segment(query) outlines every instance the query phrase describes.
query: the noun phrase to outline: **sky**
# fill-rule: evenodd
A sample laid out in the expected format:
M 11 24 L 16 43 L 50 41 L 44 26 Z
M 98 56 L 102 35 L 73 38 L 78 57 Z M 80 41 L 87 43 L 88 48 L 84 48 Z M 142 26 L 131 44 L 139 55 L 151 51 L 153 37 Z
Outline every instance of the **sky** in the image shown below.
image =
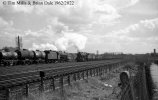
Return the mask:
M 70 52 L 75 52 L 78 50 L 88 52 L 96 53 L 97 49 L 100 53 L 109 52 L 137 53 L 148 53 L 153 52 L 154 48 L 158 50 L 158 0 L 73 0 L 71 1 L 72 5 L 50 5 L 46 4 L 40 5 L 19 5 L 17 4 L 13 5 L 3 4 L 8 0 L 0 0 L 0 48 L 5 46 L 9 46 L 16 47 L 15 39 L 18 35 L 22 37 L 23 48 L 33 50 L 37 49 L 42 50 L 48 49 L 59 50 Z M 48 2 L 56 2 L 56 0 L 44 0 Z M 34 0 L 34 1 L 43 2 L 45 1 L 43 0 Z M 16 3 L 19 0 L 9 0 Z M 58 0 L 58 1 L 62 2 L 71 0 Z M 32 0 L 22 0 L 27 1 L 34 2 Z

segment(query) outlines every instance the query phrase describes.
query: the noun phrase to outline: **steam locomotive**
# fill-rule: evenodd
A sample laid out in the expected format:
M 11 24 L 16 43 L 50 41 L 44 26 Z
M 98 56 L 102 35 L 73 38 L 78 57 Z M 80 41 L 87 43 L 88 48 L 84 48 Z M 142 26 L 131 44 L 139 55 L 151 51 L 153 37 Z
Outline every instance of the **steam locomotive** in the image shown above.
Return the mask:
M 92 53 L 81 52 L 75 53 L 68 53 L 60 51 L 45 50 L 45 51 L 36 50 L 36 51 L 24 49 L 20 50 L 17 50 L 8 52 L 2 51 L 0 51 L 0 66 L 4 66 L 19 65 L 26 65 L 42 63 L 55 63 L 59 62 L 57 63 L 64 62 L 81 62 L 97 60 L 102 60 L 106 58 L 101 55 L 97 55 Z

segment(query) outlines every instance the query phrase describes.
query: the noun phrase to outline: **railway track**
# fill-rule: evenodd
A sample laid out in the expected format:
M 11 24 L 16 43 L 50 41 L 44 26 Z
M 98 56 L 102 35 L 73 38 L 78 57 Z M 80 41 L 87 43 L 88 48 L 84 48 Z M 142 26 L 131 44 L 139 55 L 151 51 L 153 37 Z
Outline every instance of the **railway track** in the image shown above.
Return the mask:
M 44 64 L 40 64 L 34 65 L 36 64 L 32 65 L 22 65 L 24 66 L 20 65 L 16 66 L 0 67 L 0 76 L 3 75 L 13 74 L 26 72 L 35 71 L 48 69 L 61 67 L 65 66 L 65 67 L 69 66 L 80 65 L 85 64 L 83 65 L 87 64 L 91 63 L 89 64 L 94 63 L 92 64 L 103 62 L 108 62 L 106 63 L 110 62 L 119 61 L 117 60 L 103 60 L 101 61 L 96 61 L 82 62 L 73 62 L 59 63 Z
M 100 66 L 111 64 L 117 63 L 121 61 L 120 60 L 117 60 L 113 61 L 101 61 L 78 63 L 67 63 L 61 64 L 63 63 L 55 64 L 47 65 L 46 68 L 42 68 L 45 66 L 41 65 L 43 66 L 37 66 L 38 70 L 34 69 L 34 70 L 29 69 L 29 71 L 23 70 L 23 71 L 19 73 L 20 72 L 13 72 L 10 74 L 0 75 L 0 89 L 5 89 L 6 87 L 10 87 L 17 86 L 29 83 L 32 83 L 40 81 L 40 77 L 39 72 L 42 71 L 46 74 L 45 77 L 45 78 L 49 78 L 53 76 L 53 77 L 58 76 L 69 73 L 74 73 L 74 72 L 88 69 L 93 68 Z M 53 67 L 49 67 L 52 65 L 54 65 Z M 14 67 L 16 67 L 15 65 Z

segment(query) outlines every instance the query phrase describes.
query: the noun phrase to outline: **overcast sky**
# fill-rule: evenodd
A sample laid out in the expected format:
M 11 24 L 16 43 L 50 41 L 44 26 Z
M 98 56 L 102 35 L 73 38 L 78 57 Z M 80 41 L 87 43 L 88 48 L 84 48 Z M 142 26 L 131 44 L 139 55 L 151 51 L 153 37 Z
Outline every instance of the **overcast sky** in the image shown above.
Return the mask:
M 65 50 L 69 52 L 73 52 L 77 49 L 88 52 L 96 52 L 98 49 L 100 53 L 107 52 L 113 52 L 136 53 L 143 53 L 152 52 L 154 48 L 158 49 L 158 0 L 74 0 L 74 5 L 63 5 L 59 6 L 55 5 L 31 6 L 8 5 L 8 6 L 3 5 L 4 0 L 0 0 L 0 48 L 7 46 L 15 46 L 15 37 L 18 35 L 22 36 L 23 40 L 23 48 L 34 49 L 52 49 Z M 35 0 L 38 1 L 43 1 L 41 0 Z M 17 0 L 10 0 L 15 1 Z M 46 0 L 44 1 L 50 1 Z

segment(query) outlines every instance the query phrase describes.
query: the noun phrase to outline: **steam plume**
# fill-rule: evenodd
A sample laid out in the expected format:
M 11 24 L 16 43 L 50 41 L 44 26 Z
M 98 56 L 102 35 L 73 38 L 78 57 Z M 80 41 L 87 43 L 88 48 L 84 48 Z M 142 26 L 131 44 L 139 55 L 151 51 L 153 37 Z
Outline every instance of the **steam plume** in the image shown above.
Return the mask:
M 36 43 L 33 43 L 33 45 L 31 49 L 32 50 L 57 50 L 56 46 L 52 45 L 54 44 L 49 44 L 49 43 L 37 45 Z
M 63 33 L 63 37 L 62 37 L 58 39 L 57 40 L 55 43 L 55 45 L 59 48 L 57 49 L 64 50 L 65 50 L 70 47 L 74 47 L 78 50 L 84 49 L 87 39 L 88 38 L 80 34 L 74 33 L 69 33 L 65 32 L 67 33 Z

